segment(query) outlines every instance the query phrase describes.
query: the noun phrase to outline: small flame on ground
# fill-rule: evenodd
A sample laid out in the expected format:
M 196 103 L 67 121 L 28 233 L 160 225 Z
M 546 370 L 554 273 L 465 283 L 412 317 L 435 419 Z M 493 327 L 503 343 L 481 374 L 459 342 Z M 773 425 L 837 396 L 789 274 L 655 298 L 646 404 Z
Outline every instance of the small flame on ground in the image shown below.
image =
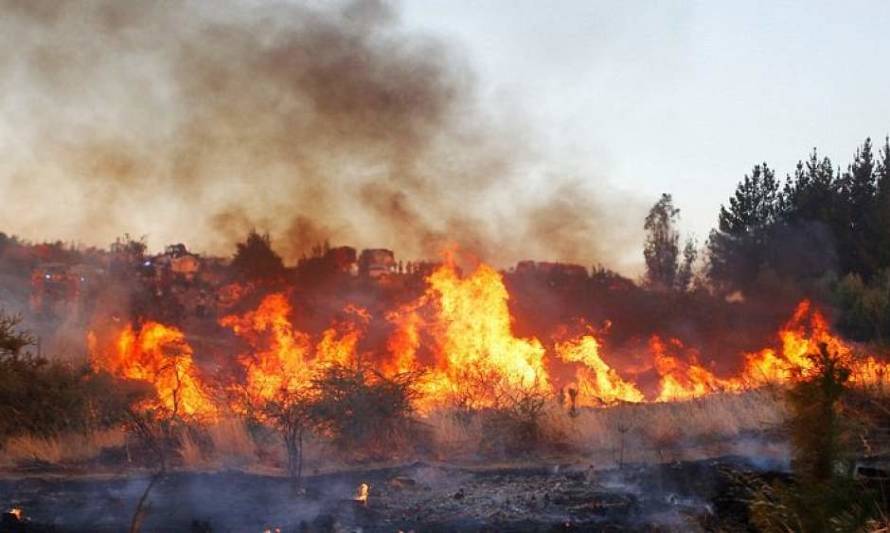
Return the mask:
M 24 518 L 24 514 L 22 509 L 18 507 L 14 507 L 10 509 L 9 509 L 7 513 L 11 515 L 18 521 L 22 521 Z
M 358 487 L 354 500 L 366 506 L 368 500 L 370 485 L 363 482 Z

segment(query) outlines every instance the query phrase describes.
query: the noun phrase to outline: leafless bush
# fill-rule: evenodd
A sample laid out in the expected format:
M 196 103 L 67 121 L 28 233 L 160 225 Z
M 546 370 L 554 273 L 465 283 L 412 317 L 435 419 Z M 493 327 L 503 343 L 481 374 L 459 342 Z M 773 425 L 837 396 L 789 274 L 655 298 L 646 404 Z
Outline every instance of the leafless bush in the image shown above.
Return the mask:
M 274 399 L 268 401 L 263 405 L 262 413 L 265 420 L 272 424 L 284 441 L 287 454 L 287 472 L 296 487 L 301 483 L 303 467 L 303 452 L 304 434 L 311 426 L 312 420 L 313 398 L 309 389 L 298 389 L 294 390 L 281 390 Z
M 565 447 L 567 442 L 565 431 L 557 424 L 553 423 L 552 417 L 564 417 L 563 411 L 557 405 L 550 401 L 549 395 L 536 384 L 523 387 L 515 386 L 504 390 L 500 397 L 497 407 L 480 411 L 482 422 L 481 426 L 482 436 L 480 443 L 480 451 L 485 455 L 504 455 L 527 454 L 557 449 Z

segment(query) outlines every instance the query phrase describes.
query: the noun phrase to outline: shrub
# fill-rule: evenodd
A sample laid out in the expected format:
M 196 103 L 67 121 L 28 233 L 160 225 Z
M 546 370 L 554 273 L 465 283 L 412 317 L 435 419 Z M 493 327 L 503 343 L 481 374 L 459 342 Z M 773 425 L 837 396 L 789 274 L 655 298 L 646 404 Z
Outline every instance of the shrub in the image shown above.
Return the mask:
M 330 438 L 334 445 L 341 450 L 356 452 L 366 456 L 386 457 L 413 441 L 418 435 L 419 428 L 414 419 L 412 402 L 417 396 L 416 385 L 419 375 L 415 373 L 405 373 L 389 378 L 372 369 L 366 367 L 354 368 L 335 365 L 328 368 L 312 381 L 312 391 L 314 400 L 310 409 L 310 416 L 320 433 Z
M 106 374 L 94 374 L 87 366 L 51 362 L 44 358 L 35 356 L 26 349 L 33 343 L 32 337 L 18 328 L 20 319 L 0 313 L 0 443 L 13 436 L 28 435 L 48 437 L 67 432 L 85 433 L 118 425 L 125 419 L 127 404 L 147 392 L 137 385 L 125 385 Z

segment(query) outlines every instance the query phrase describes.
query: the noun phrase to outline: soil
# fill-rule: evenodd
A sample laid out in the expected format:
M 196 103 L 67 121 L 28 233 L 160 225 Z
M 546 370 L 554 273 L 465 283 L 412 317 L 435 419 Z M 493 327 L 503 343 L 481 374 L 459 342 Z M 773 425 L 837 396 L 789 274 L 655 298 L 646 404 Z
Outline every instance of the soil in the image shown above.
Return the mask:
M 771 476 L 783 466 L 756 464 L 737 456 L 709 460 L 650 465 L 634 465 L 599 471 L 586 464 L 470 467 L 426 463 L 316 475 L 304 479 L 302 488 L 297 488 L 286 478 L 233 471 L 206 473 L 180 471 L 166 474 L 151 492 L 141 531 L 241 532 L 246 531 L 491 531 L 743 531 L 747 529 L 743 489 L 738 482 L 741 475 Z M 0 531 L 107 532 L 128 530 L 136 503 L 150 480 L 148 475 L 133 477 L 94 477 L 62 475 L 30 475 L 16 479 L 0 480 L 0 505 L 22 508 L 25 518 L 22 522 L 6 514 Z M 360 482 L 371 486 L 366 505 L 352 499 Z

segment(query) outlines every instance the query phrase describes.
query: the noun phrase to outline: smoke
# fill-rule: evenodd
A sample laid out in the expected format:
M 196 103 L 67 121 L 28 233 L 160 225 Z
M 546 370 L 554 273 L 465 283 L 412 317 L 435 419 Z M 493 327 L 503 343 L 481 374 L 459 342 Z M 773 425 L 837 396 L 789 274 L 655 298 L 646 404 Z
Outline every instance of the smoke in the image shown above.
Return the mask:
M 292 261 L 320 241 L 392 248 L 407 257 L 434 257 L 444 245 L 456 243 L 484 260 L 505 263 L 528 257 L 611 263 L 638 243 L 642 206 L 634 199 L 619 196 L 598 183 L 551 177 L 563 171 L 547 162 L 547 176 L 534 178 L 547 156 L 536 151 L 533 133 L 521 131 L 521 117 L 506 119 L 480 104 L 471 67 L 442 40 L 403 29 L 394 6 L 373 0 L 332 3 L 255 2 L 247 0 L 141 2 L 30 0 L 1 0 L 0 41 L 8 52 L 0 61 L 0 110 L 2 114 L 0 182 L 10 201 L 0 213 L 0 228 L 36 239 L 56 238 L 102 245 L 122 233 L 147 234 L 152 247 L 182 240 L 206 252 L 227 254 L 251 227 L 270 232 L 275 247 Z

